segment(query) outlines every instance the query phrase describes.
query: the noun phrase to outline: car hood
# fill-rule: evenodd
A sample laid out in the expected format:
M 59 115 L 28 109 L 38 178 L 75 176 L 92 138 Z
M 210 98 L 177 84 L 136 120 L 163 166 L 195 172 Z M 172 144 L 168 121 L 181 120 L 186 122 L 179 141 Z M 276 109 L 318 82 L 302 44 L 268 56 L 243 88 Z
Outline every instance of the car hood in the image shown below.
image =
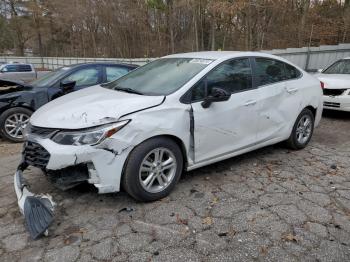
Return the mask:
M 100 86 L 93 86 L 64 96 L 50 102 L 37 110 L 32 116 L 30 122 L 34 126 L 50 128 L 65 129 L 81 129 L 101 125 L 118 121 L 121 116 L 151 107 L 159 105 L 164 101 L 164 96 L 145 96 L 107 89 Z
M 3 79 L 0 78 L 0 98 L 7 96 L 10 94 L 12 95 L 13 93 L 30 90 L 32 89 L 32 87 L 26 86 L 25 86 L 23 82 L 19 81 L 15 81 Z
M 320 74 L 316 75 L 320 81 L 324 82 L 325 86 L 325 88 L 330 89 L 349 89 L 350 87 L 350 74 Z

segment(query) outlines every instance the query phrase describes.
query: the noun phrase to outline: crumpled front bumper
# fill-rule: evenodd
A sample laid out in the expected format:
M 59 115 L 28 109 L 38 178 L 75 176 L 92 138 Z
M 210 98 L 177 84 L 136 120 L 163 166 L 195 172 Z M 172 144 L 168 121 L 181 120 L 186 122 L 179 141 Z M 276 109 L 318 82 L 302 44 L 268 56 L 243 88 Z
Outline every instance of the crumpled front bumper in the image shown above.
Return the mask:
M 49 195 L 37 194 L 30 192 L 29 186 L 23 177 L 23 172 L 29 165 L 37 167 L 49 172 L 55 172 L 59 171 L 65 174 L 67 178 L 76 176 L 73 171 L 75 167 L 83 165 L 87 167 L 87 182 L 94 185 L 98 189 L 99 193 L 107 193 L 119 191 L 122 171 L 124 163 L 132 147 L 130 145 L 114 139 L 107 139 L 97 146 L 66 146 L 57 144 L 47 138 L 33 137 L 28 137 L 23 153 L 23 158 L 14 176 L 14 185 L 20 210 L 24 215 L 27 228 L 32 238 L 35 239 L 47 233 L 48 228 L 53 220 L 54 203 Z M 26 147 L 30 147 L 30 156 Z M 35 160 L 36 156 L 39 159 Z
M 21 212 L 24 215 L 25 219 L 26 226 L 32 238 L 36 239 L 48 232 L 48 228 L 53 220 L 54 203 L 49 195 L 36 195 L 29 191 L 29 186 L 23 177 L 23 172 L 26 167 L 25 163 L 21 163 L 14 176 L 14 186 L 18 201 L 18 205 Z

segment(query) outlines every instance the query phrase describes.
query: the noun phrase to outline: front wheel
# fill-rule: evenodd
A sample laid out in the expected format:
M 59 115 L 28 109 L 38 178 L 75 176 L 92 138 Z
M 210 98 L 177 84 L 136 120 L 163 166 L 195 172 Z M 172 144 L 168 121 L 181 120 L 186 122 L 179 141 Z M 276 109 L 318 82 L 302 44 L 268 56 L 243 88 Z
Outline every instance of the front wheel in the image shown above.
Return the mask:
M 291 134 L 288 140 L 287 141 L 288 146 L 296 150 L 305 148 L 310 141 L 313 133 L 314 127 L 314 116 L 312 112 L 308 109 L 306 107 L 299 115 L 295 123 Z
M 23 142 L 25 139 L 23 132 L 26 126 L 29 122 L 30 117 L 32 113 L 32 111 L 28 109 L 20 107 L 14 107 L 16 108 L 11 108 L 3 112 L 0 117 L 0 135 L 4 138 L 12 142 Z
M 183 155 L 178 145 L 172 140 L 164 137 L 160 137 L 147 140 L 138 146 L 131 152 L 126 164 L 126 165 L 122 179 L 122 186 L 131 196 L 140 201 L 154 201 L 166 197 L 173 189 L 181 176 L 183 165 Z

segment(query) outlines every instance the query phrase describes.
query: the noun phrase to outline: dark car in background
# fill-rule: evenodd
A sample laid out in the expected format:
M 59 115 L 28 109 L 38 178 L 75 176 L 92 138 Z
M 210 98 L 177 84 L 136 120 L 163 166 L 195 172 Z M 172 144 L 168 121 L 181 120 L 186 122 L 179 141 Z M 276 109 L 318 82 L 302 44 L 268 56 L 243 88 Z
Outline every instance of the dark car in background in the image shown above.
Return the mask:
M 62 67 L 54 71 L 47 74 L 41 78 L 28 84 L 20 82 L 4 80 L 0 80 L 0 136 L 13 142 L 21 142 L 24 140 L 23 131 L 32 113 L 43 105 L 56 98 L 66 94 L 80 89 L 99 84 L 113 81 L 135 69 L 137 65 L 109 63 L 89 63 L 87 64 L 79 64 Z

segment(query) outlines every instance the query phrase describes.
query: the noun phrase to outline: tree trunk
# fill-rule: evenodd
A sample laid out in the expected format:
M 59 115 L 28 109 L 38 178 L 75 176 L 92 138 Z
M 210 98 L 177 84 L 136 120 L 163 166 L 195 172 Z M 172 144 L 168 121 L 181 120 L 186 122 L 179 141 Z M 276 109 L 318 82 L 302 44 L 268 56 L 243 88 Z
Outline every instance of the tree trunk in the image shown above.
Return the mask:
M 211 50 L 214 51 L 216 46 L 214 45 L 216 45 L 215 32 L 216 27 L 215 18 L 212 18 L 211 25 L 211 29 L 210 33 L 211 37 Z
M 303 0 L 301 4 L 302 4 L 301 11 L 301 16 L 299 28 L 298 33 L 298 46 L 301 47 L 302 47 L 304 40 L 304 36 L 305 30 L 304 32 L 306 21 L 306 20 L 308 13 L 310 5 L 310 0 Z

